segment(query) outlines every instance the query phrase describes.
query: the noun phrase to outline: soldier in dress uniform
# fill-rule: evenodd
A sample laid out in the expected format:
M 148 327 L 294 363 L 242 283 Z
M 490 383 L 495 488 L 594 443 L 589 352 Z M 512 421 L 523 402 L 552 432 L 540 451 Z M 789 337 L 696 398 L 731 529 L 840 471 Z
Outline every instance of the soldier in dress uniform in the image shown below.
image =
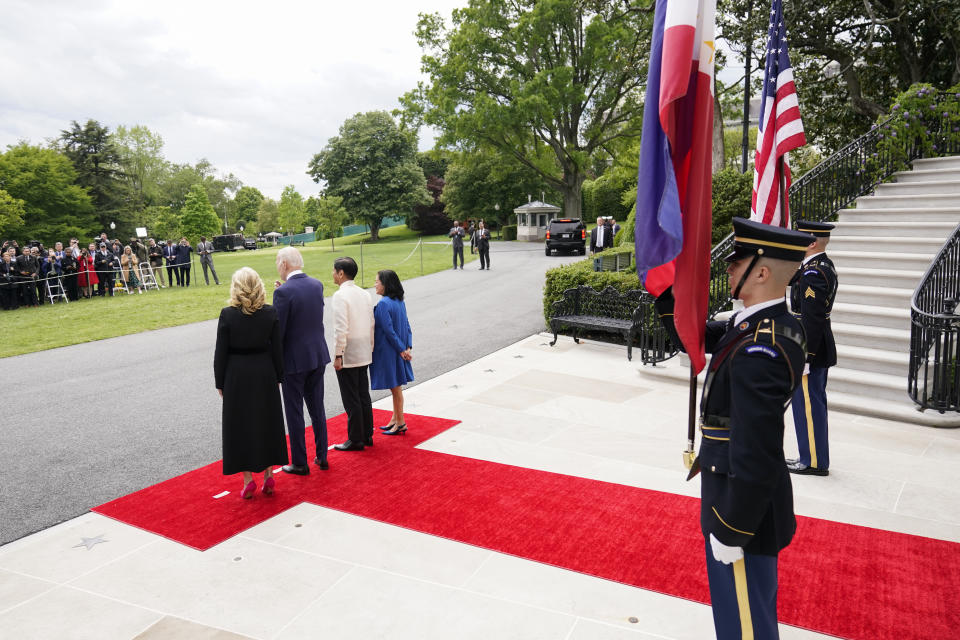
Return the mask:
M 830 316 L 838 285 L 836 270 L 825 252 L 834 224 L 800 220 L 796 230 L 812 234 L 816 239 L 808 247 L 801 267 L 791 280 L 790 304 L 793 315 L 802 323 L 806 335 L 808 352 L 801 384 L 795 392 L 792 407 L 800 458 L 786 462 L 791 473 L 824 476 L 828 475 L 829 461 L 827 408 L 826 390 L 828 369 L 837 363 L 836 347 L 831 327 Z
M 707 352 L 712 353 L 700 405 L 701 446 L 690 477 L 701 471 L 701 529 L 705 539 L 707 569 L 717 640 L 748 638 L 778 639 L 776 595 L 778 553 L 790 543 L 796 528 L 791 484 L 783 452 L 784 412 L 801 378 L 805 357 L 803 328 L 787 309 L 784 293 L 811 240 L 811 235 L 734 217 L 735 243 L 727 271 L 733 297 L 743 300 L 745 307 L 728 321 L 708 321 L 705 334 Z M 681 345 L 673 324 L 673 296 L 670 288 L 656 300 L 656 309 L 676 345 Z

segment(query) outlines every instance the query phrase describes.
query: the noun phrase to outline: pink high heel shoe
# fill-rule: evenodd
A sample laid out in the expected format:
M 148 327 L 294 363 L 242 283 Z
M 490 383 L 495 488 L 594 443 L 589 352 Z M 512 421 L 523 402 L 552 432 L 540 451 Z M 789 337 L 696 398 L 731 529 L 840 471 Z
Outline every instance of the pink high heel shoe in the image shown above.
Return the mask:
M 264 480 L 262 491 L 265 495 L 273 495 L 275 488 L 275 482 L 273 476 L 272 476 Z
M 239 496 L 244 499 L 252 499 L 256 490 L 257 486 L 255 481 L 251 480 L 244 488 Z

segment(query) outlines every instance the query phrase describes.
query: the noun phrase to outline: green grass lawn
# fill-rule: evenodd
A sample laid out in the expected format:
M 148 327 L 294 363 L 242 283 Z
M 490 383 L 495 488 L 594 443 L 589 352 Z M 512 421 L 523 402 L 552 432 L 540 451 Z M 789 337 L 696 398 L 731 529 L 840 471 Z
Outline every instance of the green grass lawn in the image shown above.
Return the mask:
M 222 285 L 205 286 L 198 259 L 191 271 L 191 286 L 187 288 L 174 287 L 137 295 L 121 295 L 52 305 L 1 312 L 0 357 L 4 357 L 216 318 L 229 297 L 229 282 L 234 271 L 245 265 L 255 269 L 264 280 L 268 302 L 272 300 L 273 283 L 277 278 L 275 259 L 279 247 L 216 254 L 213 260 Z M 370 244 L 368 234 L 336 239 L 332 249 L 330 240 L 309 243 L 300 249 L 304 258 L 306 272 L 322 281 L 328 296 L 337 290 L 332 281 L 332 265 L 335 258 L 350 255 L 364 268 L 355 280 L 364 287 L 372 287 L 378 270 L 394 269 L 402 281 L 452 267 L 452 253 L 445 236 L 426 236 L 421 247 L 416 247 L 419 237 L 404 226 L 382 229 L 380 242 Z M 477 258 L 466 249 L 465 260 L 469 263 Z

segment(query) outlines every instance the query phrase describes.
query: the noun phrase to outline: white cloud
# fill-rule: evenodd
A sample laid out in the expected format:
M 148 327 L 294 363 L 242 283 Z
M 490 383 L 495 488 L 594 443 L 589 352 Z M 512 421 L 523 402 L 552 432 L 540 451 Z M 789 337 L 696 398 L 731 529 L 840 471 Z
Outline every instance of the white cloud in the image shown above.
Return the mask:
M 3 89 L 0 93 L 0 148 L 26 138 L 35 144 L 56 136 L 74 120 L 95 119 L 108 126 L 143 124 L 164 137 L 166 159 L 181 163 L 207 158 L 222 172 L 230 172 L 274 198 L 286 184 L 294 184 L 304 196 L 318 189 L 305 173 L 307 164 L 346 119 L 357 112 L 398 107 L 397 98 L 417 85 L 420 53 L 413 35 L 418 12 L 438 11 L 445 15 L 466 0 L 359 0 L 346 3 L 312 3 L 287 0 L 251 1 L 169 0 L 165 2 L 86 0 L 79 2 L 4 0 L 4 19 L 0 25 L 0 68 L 4 69 Z M 429 132 L 423 131 L 421 145 L 430 144 Z

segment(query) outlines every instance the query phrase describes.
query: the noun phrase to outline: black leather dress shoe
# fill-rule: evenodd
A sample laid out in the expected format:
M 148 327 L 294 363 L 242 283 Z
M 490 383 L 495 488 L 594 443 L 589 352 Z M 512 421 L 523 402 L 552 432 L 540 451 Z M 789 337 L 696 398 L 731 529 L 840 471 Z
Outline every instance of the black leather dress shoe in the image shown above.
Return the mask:
M 367 447 L 371 447 L 374 446 L 373 439 L 372 437 L 365 439 L 364 445 Z
M 317 456 L 314 461 L 314 463 L 318 465 L 321 470 L 327 470 L 329 469 L 329 465 L 327 461 L 325 460 L 321 461 Z
M 300 475 L 309 475 L 310 471 L 309 466 L 305 465 L 304 466 L 290 465 L 285 465 L 282 467 L 282 471 L 289 474 Z
M 364 449 L 364 445 L 348 440 L 344 442 L 335 446 L 334 449 L 342 451 L 361 451 Z
M 829 475 L 829 470 L 825 469 L 819 469 L 815 467 L 803 465 L 802 463 L 797 462 L 793 464 L 788 464 L 788 472 L 798 475 L 804 475 L 827 476 Z

